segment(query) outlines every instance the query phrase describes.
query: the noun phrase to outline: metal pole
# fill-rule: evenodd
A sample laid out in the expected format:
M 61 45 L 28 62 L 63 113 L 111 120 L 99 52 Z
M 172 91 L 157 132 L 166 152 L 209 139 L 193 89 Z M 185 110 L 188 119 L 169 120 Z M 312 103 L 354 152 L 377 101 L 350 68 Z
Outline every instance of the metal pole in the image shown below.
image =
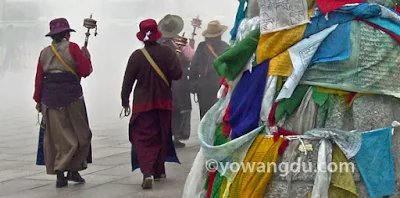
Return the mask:
M 195 26 L 192 34 L 192 40 L 194 40 L 196 33 L 197 26 L 196 28 Z
M 86 35 L 85 42 L 84 46 L 85 46 L 86 49 L 88 45 L 89 36 L 92 34 L 90 34 L 90 30 L 91 29 L 87 28 L 87 31 L 85 35 Z M 92 19 L 92 13 L 90 16 L 90 19 Z

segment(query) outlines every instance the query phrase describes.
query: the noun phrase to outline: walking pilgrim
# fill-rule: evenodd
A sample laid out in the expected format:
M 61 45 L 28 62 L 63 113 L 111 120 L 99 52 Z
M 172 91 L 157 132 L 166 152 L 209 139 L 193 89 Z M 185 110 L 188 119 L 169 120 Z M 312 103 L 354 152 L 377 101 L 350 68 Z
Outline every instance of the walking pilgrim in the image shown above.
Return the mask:
M 180 50 L 183 52 L 179 54 L 179 59 L 181 63 L 183 71 L 183 77 L 178 81 L 174 81 L 172 84 L 173 108 L 172 115 L 172 131 L 175 147 L 185 147 L 185 144 L 180 141 L 189 139 L 191 127 L 190 127 L 192 104 L 191 106 L 190 90 L 189 71 L 190 63 L 193 57 L 195 52 L 193 48 L 188 45 L 181 47 L 176 44 L 174 40 L 177 38 L 184 27 L 184 21 L 180 16 L 167 14 L 159 23 L 159 29 L 163 36 L 158 42 L 169 47 L 171 49 L 175 51 Z M 194 40 L 191 39 L 190 41 L 194 46 Z
M 34 100 L 36 101 L 36 109 L 43 114 L 43 119 L 45 131 L 44 136 L 44 158 L 47 174 L 57 174 L 56 187 L 60 188 L 68 185 L 68 180 L 81 183 L 86 182 L 78 172 L 87 168 L 87 160 L 90 150 L 92 134 L 89 126 L 81 82 L 82 77 L 86 79 L 92 72 L 91 57 L 89 51 L 84 47 L 80 48 L 77 44 L 69 41 L 70 37 L 70 32 L 75 32 L 75 30 L 71 29 L 67 20 L 63 18 L 59 18 L 50 21 L 50 31 L 46 36 L 51 38 L 52 42 L 50 46 L 46 47 L 41 51 L 37 67 L 35 82 Z
M 214 67 L 214 61 L 218 56 L 222 55 L 229 46 L 226 42 L 222 41 L 222 35 L 227 31 L 227 26 L 221 24 L 216 20 L 210 22 L 206 30 L 202 34 L 205 38 L 204 42 L 199 43 L 198 47 L 192 61 L 190 71 L 191 69 L 191 80 L 195 82 L 195 91 L 196 95 L 197 93 L 200 110 L 200 114 L 201 118 L 205 115 L 208 110 L 216 103 L 217 99 L 217 93 L 220 87 L 221 77 L 219 77 Z
M 132 144 L 132 167 L 133 171 L 139 167 L 143 175 L 143 181 L 142 185 L 143 189 L 151 189 L 153 184 L 153 180 L 159 180 L 166 178 L 165 163 L 166 159 L 171 162 L 180 163 L 176 154 L 172 138 L 171 121 L 173 100 L 171 88 L 172 81 L 181 79 L 182 75 L 182 70 L 180 61 L 176 53 L 168 47 L 160 44 L 157 42 L 162 36 L 156 21 L 152 19 L 143 20 L 139 25 L 140 30 L 137 34 L 137 38 L 144 43 L 145 47 L 137 50 L 133 52 L 128 61 L 123 81 L 122 89 L 121 93 L 122 105 L 126 112 L 130 112 L 129 97 L 135 81 L 137 81 L 133 96 L 133 101 L 132 114 L 129 125 L 129 139 Z

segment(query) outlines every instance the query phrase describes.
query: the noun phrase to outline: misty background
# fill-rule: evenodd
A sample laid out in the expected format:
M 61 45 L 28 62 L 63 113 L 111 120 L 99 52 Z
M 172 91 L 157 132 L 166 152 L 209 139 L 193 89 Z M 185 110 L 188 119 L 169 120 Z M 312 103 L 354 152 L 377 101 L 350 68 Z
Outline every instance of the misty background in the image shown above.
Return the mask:
M 84 18 L 88 18 L 93 12 L 93 18 L 98 21 L 98 36 L 94 38 L 92 29 L 88 48 L 91 54 L 94 71 L 88 78 L 82 80 L 83 89 L 88 111 L 89 121 L 95 137 L 97 131 L 107 130 L 111 134 L 117 132 L 127 133 L 127 131 L 112 131 L 112 129 L 122 125 L 127 127 L 128 119 L 120 120 L 119 115 L 121 108 L 120 93 L 124 71 L 130 54 L 135 50 L 143 46 L 136 38 L 139 22 L 144 19 L 152 18 L 158 21 L 167 14 L 174 14 L 179 15 L 184 19 L 185 27 L 183 31 L 186 37 L 190 37 L 193 30 L 191 20 L 199 15 L 203 23 L 202 28 L 197 30 L 196 45 L 205 39 L 200 35 L 206 28 L 209 21 L 218 20 L 229 27 L 227 32 L 223 36 L 223 40 L 228 42 L 230 37 L 229 32 L 234 22 L 238 4 L 238 0 L 86 0 L 0 0 L 0 122 L 1 126 L 0 133 L 0 138 L 6 138 L 7 134 L 18 133 L 31 129 L 33 137 L 37 136 L 39 128 L 36 124 L 37 120 L 37 114 L 33 100 L 34 82 L 38 58 L 41 50 L 50 44 L 51 40 L 43 36 L 49 31 L 49 21 L 55 18 L 64 17 L 69 20 L 71 28 L 75 29 L 77 33 L 71 33 L 71 41 L 78 43 L 81 47 L 84 43 L 86 29 L 82 26 Z M 198 105 L 194 105 L 196 111 L 192 112 L 198 114 Z M 198 119 L 198 115 L 191 115 Z M 107 124 L 107 129 L 103 128 Z

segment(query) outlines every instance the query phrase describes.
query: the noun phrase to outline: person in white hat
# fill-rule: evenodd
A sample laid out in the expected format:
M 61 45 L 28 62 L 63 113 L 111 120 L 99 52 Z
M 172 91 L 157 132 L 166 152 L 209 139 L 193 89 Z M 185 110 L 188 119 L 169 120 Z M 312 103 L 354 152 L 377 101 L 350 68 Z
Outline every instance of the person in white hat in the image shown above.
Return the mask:
M 191 72 L 191 76 L 192 84 L 195 84 L 192 92 L 197 94 L 199 104 L 200 108 L 201 119 L 209 109 L 214 105 L 217 100 L 217 93 L 219 89 L 220 85 L 221 79 L 216 72 L 213 65 L 214 60 L 219 56 L 222 55 L 229 46 L 226 42 L 222 41 L 222 36 L 226 31 L 228 27 L 224 25 L 220 24 L 220 22 L 216 20 L 209 22 L 207 29 L 201 34 L 205 37 L 205 41 L 199 44 L 194 57 L 193 58 L 190 70 Z

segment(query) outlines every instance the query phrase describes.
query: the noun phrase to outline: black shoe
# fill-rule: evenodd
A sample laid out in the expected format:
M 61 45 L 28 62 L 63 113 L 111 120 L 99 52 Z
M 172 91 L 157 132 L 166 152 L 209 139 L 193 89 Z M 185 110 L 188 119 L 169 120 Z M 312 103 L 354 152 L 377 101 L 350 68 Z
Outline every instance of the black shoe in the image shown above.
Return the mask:
M 143 189 L 152 189 L 153 181 L 153 176 L 149 175 L 144 175 L 142 186 Z
M 159 175 L 155 175 L 154 177 L 154 181 L 158 181 L 162 180 L 166 178 L 166 175 L 165 174 L 161 174 Z
M 79 183 L 85 183 L 85 179 L 83 179 L 79 173 L 80 172 L 73 171 L 75 172 L 68 172 L 67 177 L 68 180 L 71 181 Z
M 175 143 L 174 144 L 176 148 L 184 148 L 186 145 L 178 140 L 177 140 L 173 142 Z
M 64 173 L 58 173 L 57 176 L 56 184 L 56 188 L 62 188 L 67 186 L 68 185 L 68 181 L 66 177 L 65 178 Z

